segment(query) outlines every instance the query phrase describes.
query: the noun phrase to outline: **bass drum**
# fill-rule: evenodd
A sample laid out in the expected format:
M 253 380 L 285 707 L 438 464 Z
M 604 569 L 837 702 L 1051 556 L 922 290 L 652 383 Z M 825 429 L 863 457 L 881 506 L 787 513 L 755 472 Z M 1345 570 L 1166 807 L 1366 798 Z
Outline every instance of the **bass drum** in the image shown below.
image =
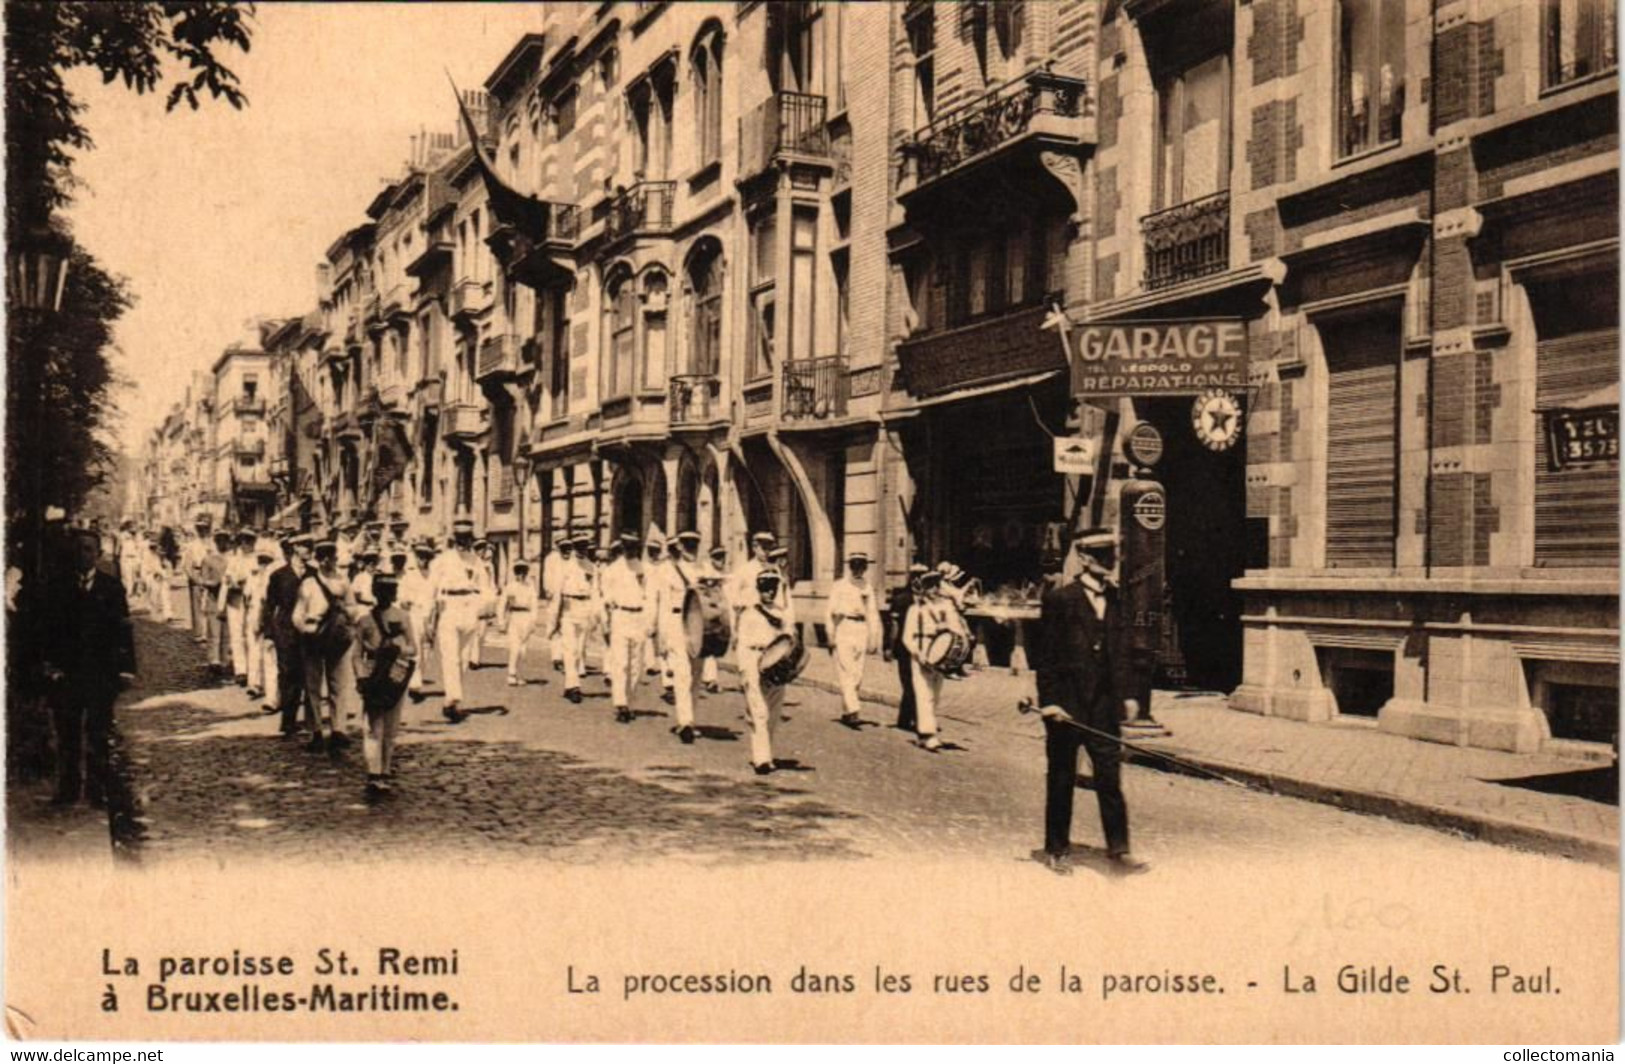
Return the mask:
M 760 660 L 761 683 L 766 687 L 781 687 L 789 684 L 799 677 L 807 664 L 808 654 L 802 642 L 789 634 L 783 634 L 774 639 L 762 652 Z
M 731 641 L 731 624 L 729 610 L 723 596 L 720 582 L 704 581 L 689 588 L 684 599 L 683 619 L 690 658 L 721 657 L 726 653 Z
M 972 643 L 966 634 L 954 629 L 942 629 L 928 643 L 922 656 L 922 663 L 937 672 L 948 673 L 958 671 L 969 661 L 972 651 Z

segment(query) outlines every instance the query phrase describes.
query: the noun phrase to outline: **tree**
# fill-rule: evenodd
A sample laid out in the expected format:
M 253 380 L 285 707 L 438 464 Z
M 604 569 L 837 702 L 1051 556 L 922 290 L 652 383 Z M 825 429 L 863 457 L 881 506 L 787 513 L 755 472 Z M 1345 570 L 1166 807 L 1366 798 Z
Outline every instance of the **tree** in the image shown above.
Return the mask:
M 85 106 L 65 87 L 64 71 L 81 66 L 94 66 L 107 84 L 119 79 L 138 95 L 154 91 L 170 76 L 165 108 L 172 110 L 183 101 L 196 110 L 202 92 L 241 108 L 247 101 L 235 74 L 221 62 L 217 52 L 234 47 L 249 51 L 253 7 L 214 0 L 168 0 L 160 3 L 132 0 L 18 0 L 5 6 L 8 241 L 14 241 L 17 233 L 44 225 L 52 212 L 69 203 L 73 186 L 71 154 L 94 146 L 80 118 Z

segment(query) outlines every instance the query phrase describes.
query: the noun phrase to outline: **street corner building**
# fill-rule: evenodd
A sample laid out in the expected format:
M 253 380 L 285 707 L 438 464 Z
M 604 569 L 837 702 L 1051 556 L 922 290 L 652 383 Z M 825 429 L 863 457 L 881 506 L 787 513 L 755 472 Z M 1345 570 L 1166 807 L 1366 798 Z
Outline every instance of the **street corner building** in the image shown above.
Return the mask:
M 396 174 L 319 257 L 313 303 L 230 345 L 151 434 L 143 472 L 148 524 L 305 528 L 385 521 L 407 538 L 445 537 L 463 514 L 494 547 L 499 580 L 566 537 L 690 531 L 742 559 L 748 533 L 769 529 L 786 548 L 799 617 L 818 617 L 847 551 L 867 552 L 884 587 L 905 583 L 910 562 L 952 560 L 980 581 L 969 613 L 990 666 L 1022 670 L 1047 556 L 1070 525 L 1115 523 L 1155 581 L 1123 580 L 1142 645 L 1157 656 L 1160 684 L 1226 691 L 1233 709 L 1315 722 L 1356 719 L 1417 739 L 1519 751 L 1614 740 L 1618 711 L 1618 88 L 1614 0 L 968 0 L 962 3 L 549 3 L 480 85 L 460 85 Z

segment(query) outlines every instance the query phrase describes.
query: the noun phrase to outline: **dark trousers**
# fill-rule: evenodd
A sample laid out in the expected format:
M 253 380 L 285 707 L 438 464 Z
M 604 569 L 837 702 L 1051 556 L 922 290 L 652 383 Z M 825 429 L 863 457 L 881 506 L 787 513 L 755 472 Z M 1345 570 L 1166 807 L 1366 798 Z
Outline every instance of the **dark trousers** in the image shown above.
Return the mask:
M 293 734 L 297 729 L 299 707 L 304 694 L 305 678 L 302 650 L 296 639 L 277 643 L 277 675 L 281 731 L 286 734 Z
M 83 787 L 92 799 L 105 800 L 108 788 L 113 710 L 117 689 L 65 689 L 52 695 L 52 712 L 57 746 L 57 793 L 59 797 L 77 800 Z
M 897 721 L 897 728 L 913 731 L 916 727 L 917 721 L 916 699 L 914 690 L 910 655 L 900 652 L 894 654 L 894 661 L 897 669 L 901 690 L 900 706 Z
M 1079 746 L 1089 752 L 1092 768 L 1093 785 L 1097 796 L 1108 853 L 1119 854 L 1129 852 L 1128 817 L 1120 780 L 1120 746 L 1114 740 L 1088 733 L 1064 721 L 1045 720 L 1047 757 L 1045 851 L 1051 854 L 1065 854 L 1069 845 Z

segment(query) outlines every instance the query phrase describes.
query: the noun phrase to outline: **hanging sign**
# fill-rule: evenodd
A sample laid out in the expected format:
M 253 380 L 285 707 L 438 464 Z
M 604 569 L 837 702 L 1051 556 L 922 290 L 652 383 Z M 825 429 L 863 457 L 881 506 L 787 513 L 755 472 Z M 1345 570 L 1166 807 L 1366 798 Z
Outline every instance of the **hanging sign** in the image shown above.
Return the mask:
M 1238 319 L 1132 321 L 1075 325 L 1064 337 L 1071 365 L 1073 392 L 1080 397 L 1115 396 L 1198 395 L 1209 389 L 1241 391 L 1247 388 L 1247 336 L 1245 323 Z
M 1239 403 L 1231 394 L 1221 389 L 1210 389 L 1203 392 L 1195 401 L 1192 408 L 1192 423 L 1198 440 L 1210 450 L 1218 452 L 1226 451 L 1234 445 L 1242 434 L 1243 417 Z
M 1140 422 L 1130 433 L 1125 445 L 1129 456 L 1140 465 L 1146 467 L 1155 466 L 1160 460 L 1164 452 L 1164 442 L 1158 429 L 1150 422 Z
M 1617 461 L 1619 452 L 1618 427 L 1618 406 L 1586 409 L 1554 409 L 1546 413 L 1547 448 L 1549 471 L 1559 472 L 1567 469 Z
M 1090 438 L 1056 436 L 1054 440 L 1054 468 L 1056 473 L 1067 475 L 1091 475 L 1095 472 L 1096 450 L 1095 441 Z

